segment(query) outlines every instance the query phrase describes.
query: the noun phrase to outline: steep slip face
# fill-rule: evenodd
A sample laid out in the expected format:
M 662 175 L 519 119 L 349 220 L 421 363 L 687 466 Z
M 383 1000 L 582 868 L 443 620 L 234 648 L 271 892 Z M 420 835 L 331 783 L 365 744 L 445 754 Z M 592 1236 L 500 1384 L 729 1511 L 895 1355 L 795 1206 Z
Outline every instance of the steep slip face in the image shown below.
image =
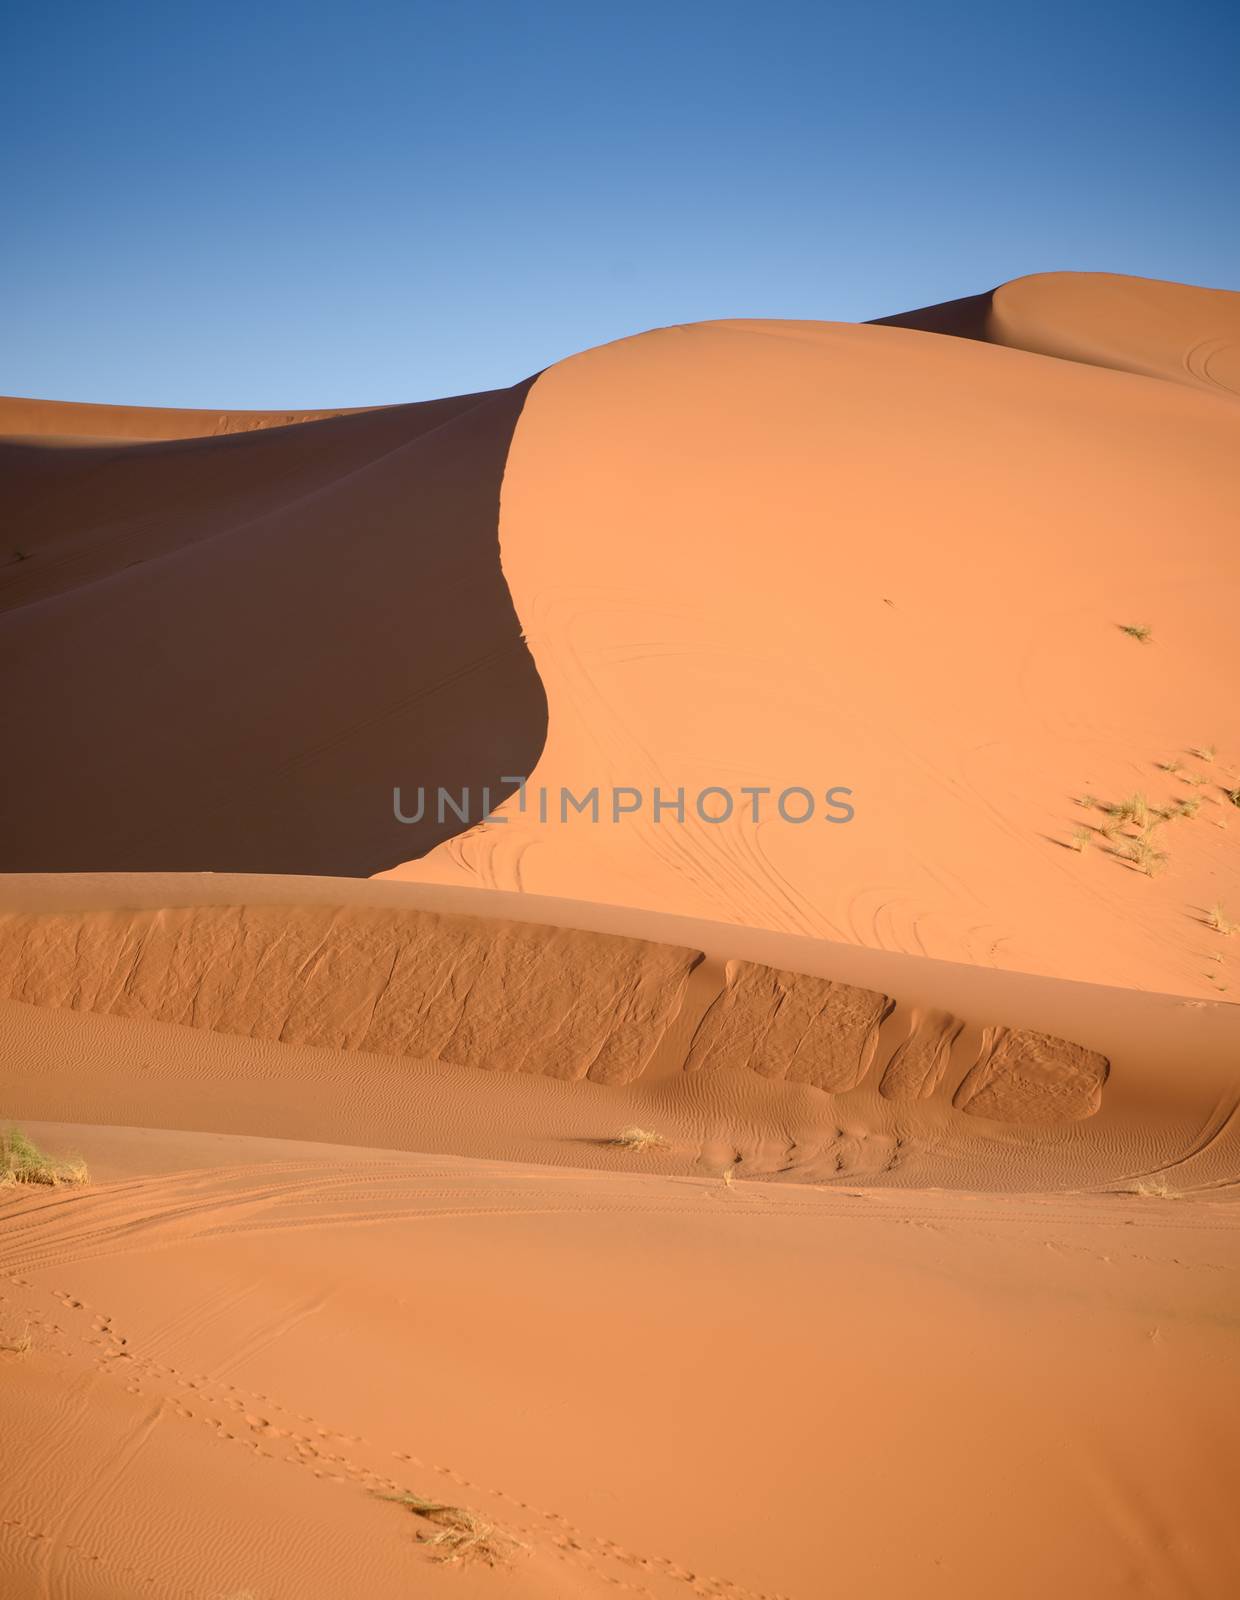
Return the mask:
M 449 809 L 405 826 L 394 816 L 393 788 L 424 780 L 477 795 L 533 765 L 545 733 L 545 701 L 499 565 L 496 529 L 500 478 L 528 384 L 489 394 L 159 443 L 58 446 L 28 439 L 0 445 L 0 479 L 14 550 L 0 570 L 0 653 L 5 688 L 0 733 L 10 778 L 0 799 L 0 870 L 231 869 L 363 876 L 428 849 L 464 825 Z
M 1240 730 L 1233 687 L 1240 678 L 1240 551 L 1231 522 L 1240 484 L 1234 402 L 1214 392 L 905 328 L 735 321 L 670 328 L 585 353 L 542 374 L 523 413 L 505 476 L 500 527 L 503 566 L 550 704 L 548 736 L 524 812 L 510 799 L 506 825 L 458 837 L 394 876 L 635 907 L 985 966 L 1202 997 L 1240 991 L 1235 952 L 1207 924 L 1216 901 L 1240 915 Z M 1140 829 L 1111 810 L 1137 791 L 1168 817 L 1143 854 Z M 854 820 L 832 826 L 824 795 L 849 788 Z M 599 790 L 599 820 L 561 803 Z M 780 816 L 776 797 L 795 786 L 811 792 L 812 816 L 798 794 Z M 638 807 L 616 816 L 616 790 L 637 790 Z M 685 807 L 654 812 L 655 791 Z M 745 789 L 764 791 L 756 820 Z M 1145 643 L 1121 630 L 1149 624 Z

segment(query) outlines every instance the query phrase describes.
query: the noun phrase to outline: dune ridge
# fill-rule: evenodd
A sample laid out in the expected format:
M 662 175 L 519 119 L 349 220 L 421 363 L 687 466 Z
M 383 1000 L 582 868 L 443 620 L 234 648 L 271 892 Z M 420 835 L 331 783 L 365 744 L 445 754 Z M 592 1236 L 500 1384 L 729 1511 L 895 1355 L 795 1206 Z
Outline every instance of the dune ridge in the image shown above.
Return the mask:
M 989 292 L 876 319 L 872 324 L 945 334 L 1187 385 L 1217 395 L 1240 398 L 1240 327 L 1234 291 L 1175 284 L 1110 273 L 1058 272 L 1026 275 Z

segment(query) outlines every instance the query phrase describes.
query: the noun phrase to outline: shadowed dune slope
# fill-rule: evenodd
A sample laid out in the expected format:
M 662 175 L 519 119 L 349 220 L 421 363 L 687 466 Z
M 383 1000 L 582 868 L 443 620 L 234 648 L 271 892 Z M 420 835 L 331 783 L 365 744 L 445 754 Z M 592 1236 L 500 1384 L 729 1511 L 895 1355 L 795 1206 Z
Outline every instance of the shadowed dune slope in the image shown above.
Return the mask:
M 546 371 L 531 392 L 507 462 L 501 506 L 502 565 L 549 702 L 549 733 L 525 809 L 511 797 L 504 825 L 455 838 L 396 875 L 646 908 L 1006 969 L 1203 997 L 1240 994 L 1237 947 L 1209 926 L 1213 907 L 1240 919 L 1240 721 L 1234 687 L 1240 679 L 1240 547 L 1233 532 L 1240 477 L 1236 402 L 1171 353 L 1240 328 L 1240 295 L 1066 274 L 998 290 L 986 326 L 1061 329 L 1039 346 L 1092 351 L 1103 365 L 906 328 L 739 320 L 664 329 L 584 353 Z M 833 827 L 825 795 L 846 787 L 856 817 Z M 599 820 L 559 808 L 598 788 Z M 640 800 L 615 821 L 613 794 L 630 788 Z M 1111 368 L 1147 364 L 1176 382 Z M 654 791 L 685 809 L 655 813 Z M 532 795 L 548 792 L 545 822 Z
M 367 874 L 429 847 L 461 825 L 451 814 L 406 827 L 393 818 L 392 788 L 427 771 L 448 788 L 480 790 L 531 766 L 543 739 L 546 706 L 499 567 L 496 532 L 499 481 L 527 384 L 509 390 L 241 432 L 140 444 L 51 447 L 26 439 L 0 444 L 0 474 L 13 549 L 0 571 L 5 692 L 0 731 L 13 781 L 0 799 L 0 865 L 7 870 L 178 867 Z

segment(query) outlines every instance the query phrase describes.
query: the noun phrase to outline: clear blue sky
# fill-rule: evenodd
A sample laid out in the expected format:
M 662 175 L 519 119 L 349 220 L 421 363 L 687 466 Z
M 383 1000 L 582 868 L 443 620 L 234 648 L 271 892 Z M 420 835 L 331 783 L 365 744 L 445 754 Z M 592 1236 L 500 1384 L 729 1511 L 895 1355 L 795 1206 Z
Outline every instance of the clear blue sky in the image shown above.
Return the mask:
M 8 7 L 0 31 L 0 392 L 112 402 L 246 407 L 325 406 L 415 399 L 510 383 L 576 350 L 656 325 L 726 316 L 863 319 L 980 290 L 1032 270 L 1104 269 L 1240 289 L 1240 8 L 1220 3 L 923 4 L 889 0 L 679 3 L 303 0 L 48 3 Z

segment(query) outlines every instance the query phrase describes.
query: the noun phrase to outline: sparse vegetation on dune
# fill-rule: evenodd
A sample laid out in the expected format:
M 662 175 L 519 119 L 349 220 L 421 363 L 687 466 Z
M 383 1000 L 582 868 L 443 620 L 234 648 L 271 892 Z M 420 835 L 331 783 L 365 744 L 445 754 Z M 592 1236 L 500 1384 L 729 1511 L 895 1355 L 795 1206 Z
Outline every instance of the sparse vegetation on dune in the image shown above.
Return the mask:
M 1151 821 L 1161 819 L 1164 814 L 1151 807 L 1145 793 L 1137 791 L 1118 802 L 1111 804 L 1099 803 L 1108 820 L 1103 830 L 1110 837 L 1130 824 L 1143 830 L 1151 826 Z
M 1143 835 L 1135 840 L 1129 838 L 1117 844 L 1115 852 L 1120 858 L 1131 863 L 1135 868 L 1149 876 L 1153 876 L 1165 869 L 1168 859 L 1167 853 L 1159 849 L 1154 842 L 1152 829 L 1147 829 Z
M 1119 629 L 1122 633 L 1143 643 L 1148 641 L 1152 636 L 1152 626 L 1145 624 L 1119 624 Z
M 1135 1181 L 1127 1192 L 1145 1198 L 1180 1199 L 1184 1197 L 1183 1192 L 1172 1188 L 1163 1174 L 1156 1174 Z
M 631 1126 L 622 1130 L 611 1142 L 617 1146 L 631 1151 L 666 1150 L 671 1148 L 671 1141 L 660 1133 L 635 1126 Z
M 1207 762 L 1214 762 L 1216 754 L 1216 748 L 1213 744 L 1209 744 L 1193 748 L 1191 752 L 1195 757 Z
M 1073 830 L 1071 838 L 1072 848 L 1078 851 L 1083 851 L 1091 842 L 1093 838 L 1093 831 L 1085 827 L 1079 827 Z
M 12 1127 L 0 1132 L 0 1186 L 83 1184 L 89 1182 L 89 1174 L 85 1163 L 78 1159 L 58 1160 L 45 1154 L 19 1129 Z
M 21 1355 L 28 1353 L 32 1347 L 32 1339 L 29 1332 L 28 1323 L 22 1333 L 18 1335 L 0 1334 L 0 1352 Z
M 1207 925 L 1217 932 L 1228 937 L 1237 931 L 1238 924 L 1234 922 L 1227 916 L 1224 907 L 1221 903 L 1217 903 L 1206 912 L 1206 919 Z
M 379 1497 L 407 1508 L 416 1516 L 433 1526 L 436 1531 L 419 1534 L 419 1541 L 434 1549 L 439 1559 L 449 1563 L 479 1561 L 492 1567 L 506 1562 L 525 1546 L 511 1534 L 468 1509 L 436 1501 L 407 1491 Z

